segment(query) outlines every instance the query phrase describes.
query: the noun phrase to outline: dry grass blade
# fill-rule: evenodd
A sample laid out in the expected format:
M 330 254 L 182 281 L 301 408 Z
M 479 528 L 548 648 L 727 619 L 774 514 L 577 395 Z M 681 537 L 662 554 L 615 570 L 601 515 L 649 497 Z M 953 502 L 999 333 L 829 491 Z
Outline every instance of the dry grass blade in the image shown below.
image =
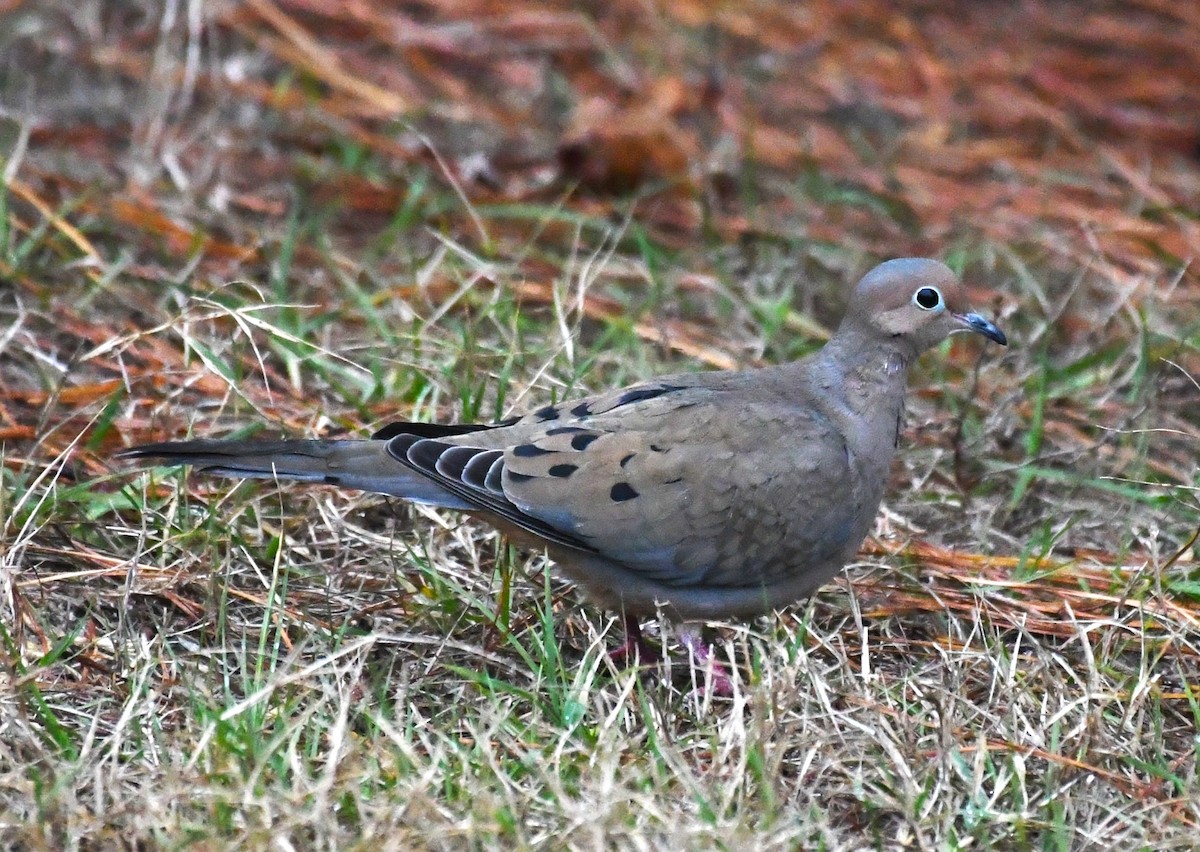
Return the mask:
M 1200 579 L 1195 548 L 1200 446 L 1200 159 L 1200 12 L 1194 3 L 891 4 L 825 0 L 739 4 L 464 0 L 131 4 L 0 2 L 0 825 L 5 843 L 32 848 L 165 845 L 426 848 L 1193 848 L 1200 817 Z M 732 667 L 735 698 L 696 700 L 690 690 L 706 673 L 663 664 L 653 678 L 604 657 L 620 625 L 545 576 L 545 561 L 456 516 L 335 491 L 113 470 L 113 449 L 186 433 L 360 435 L 393 418 L 491 420 L 546 400 L 677 370 L 780 362 L 816 348 L 842 311 L 846 284 L 882 256 L 945 257 L 1001 319 L 1014 344 L 1001 356 L 955 341 L 921 363 L 881 530 L 857 568 L 808 604 L 751 625 L 718 625 L 717 656 Z

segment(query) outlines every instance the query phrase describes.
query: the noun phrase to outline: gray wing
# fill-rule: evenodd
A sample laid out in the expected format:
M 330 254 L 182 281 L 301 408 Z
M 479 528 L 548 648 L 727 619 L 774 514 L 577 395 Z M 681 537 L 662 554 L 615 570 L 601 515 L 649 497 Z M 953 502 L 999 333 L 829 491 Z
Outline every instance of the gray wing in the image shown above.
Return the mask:
M 843 438 L 831 422 L 816 410 L 768 394 L 758 399 L 744 387 L 659 381 L 540 410 L 505 427 L 441 439 L 401 434 L 388 441 L 388 453 L 463 500 L 558 545 L 600 555 L 667 585 L 760 586 L 810 566 L 823 564 L 841 553 L 857 527 L 850 465 Z

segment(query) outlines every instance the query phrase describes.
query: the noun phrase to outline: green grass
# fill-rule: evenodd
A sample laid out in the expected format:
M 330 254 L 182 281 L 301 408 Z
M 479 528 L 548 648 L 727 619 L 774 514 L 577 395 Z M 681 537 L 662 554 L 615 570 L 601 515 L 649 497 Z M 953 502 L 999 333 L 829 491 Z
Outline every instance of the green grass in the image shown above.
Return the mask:
M 653 676 L 611 667 L 604 652 L 613 624 L 547 575 L 540 557 L 507 549 L 485 528 L 390 501 L 317 489 L 210 481 L 171 472 L 107 473 L 70 483 L 55 469 L 17 458 L 5 468 L 5 552 L 19 556 L 19 625 L 3 634 L 13 708 L 7 720 L 9 830 L 24 843 L 55 844 L 117 830 L 155 844 L 264 844 L 281 835 L 301 845 L 516 846 L 663 843 L 719 848 L 747 843 L 839 847 L 851 836 L 872 845 L 917 844 L 1071 848 L 1107 837 L 1149 837 L 1173 830 L 1152 807 L 1129 809 L 1133 794 L 1163 803 L 1189 798 L 1195 786 L 1195 639 L 1186 620 L 1164 623 L 1138 643 L 1121 622 L 1156 587 L 1142 582 L 1104 619 L 1058 614 L 1071 631 L 1058 637 L 1028 632 L 1001 598 L 978 586 L 973 610 L 865 616 L 841 586 L 826 588 L 811 606 L 745 627 L 723 626 L 717 651 L 736 666 L 738 690 L 732 701 L 697 695 L 679 653 Z M 551 309 L 524 307 L 498 292 L 469 287 L 437 323 L 395 322 L 397 308 L 332 275 L 328 292 L 289 293 L 277 283 L 264 303 L 255 288 L 183 281 L 158 336 L 179 351 L 179 369 L 218 377 L 226 389 L 215 396 L 122 391 L 91 403 L 95 433 L 112 435 L 132 399 L 148 399 L 160 430 L 250 434 L 262 427 L 353 428 L 398 416 L 481 418 L 668 367 L 625 323 L 573 326 L 568 348 Z M 985 410 L 958 396 L 963 376 L 938 352 L 922 367 L 924 383 L 945 386 L 932 400 L 913 399 L 918 425 L 951 411 L 969 419 L 961 437 L 988 475 L 971 498 L 978 516 L 1010 519 L 998 546 L 953 518 L 944 533 L 963 547 L 1051 559 L 1078 530 L 1128 560 L 1151 546 L 1139 524 L 1184 531 L 1185 492 L 1109 478 L 1106 467 L 1058 467 L 1043 425 L 1055 405 L 1108 382 L 1126 355 L 1116 348 L 1051 370 L 1044 355 L 1017 350 L 1005 360 L 1030 411 L 1009 459 L 988 459 L 991 433 L 1014 414 Z M 899 517 L 933 529 L 958 499 L 928 473 L 946 467 L 945 445 L 917 433 L 904 454 L 906 475 L 926 479 L 922 494 L 900 488 L 888 505 Z M 917 565 L 885 585 L 936 598 Z M 471 280 L 471 262 L 448 252 L 438 273 L 459 284 Z M 1154 449 L 1154 435 L 1129 439 L 1131 474 Z M 1086 519 L 1118 511 L 1129 521 L 1102 533 Z M 86 553 L 116 558 L 99 574 L 71 575 L 89 565 Z M 758 312 L 763 340 L 779 334 L 779 313 Z M 1058 515 L 1039 520 L 1026 506 L 1060 504 Z M 1032 567 L 1011 577 L 1036 587 L 1043 574 Z M 625 263 L 647 262 L 644 246 Z
M 432 136 L 440 158 L 401 156 L 362 142 L 363 119 L 324 113 L 322 78 L 290 66 L 269 80 L 277 94 L 304 93 L 303 110 L 237 102 L 257 120 L 239 124 L 212 93 L 180 107 L 179 127 L 239 127 L 241 134 L 179 154 L 198 183 L 182 189 L 166 172 L 134 194 L 120 181 L 67 182 L 93 155 L 83 142 L 29 154 L 14 172 L 49 200 L 49 216 L 13 188 L 0 188 L 0 839 L 19 848 L 818 848 L 1188 848 L 1200 822 L 1200 673 L 1195 384 L 1200 334 L 1185 283 L 1164 259 L 1151 287 L 1112 310 L 1129 282 L 1103 263 L 1081 270 L 1068 252 L 1084 224 L 1047 222 L 1006 243 L 968 219 L 930 228 L 893 171 L 906 149 L 853 138 L 867 177 L 842 175 L 816 161 L 793 173 L 746 158 L 733 180 L 741 236 L 702 186 L 659 179 L 638 198 L 609 199 L 572 184 L 464 194 L 445 175 L 457 132 Z M 900 554 L 870 552 L 811 600 L 763 620 L 716 625 L 716 655 L 734 671 L 733 698 L 705 694 L 669 629 L 647 626 L 666 658 L 642 673 L 609 660 L 622 626 L 549 573 L 545 559 L 460 516 L 350 492 L 115 468 L 110 453 L 131 442 L 184 435 L 363 435 L 392 419 L 491 420 L 550 401 L 671 371 L 702 369 L 708 352 L 742 363 L 785 360 L 815 350 L 841 311 L 848 283 L 880 254 L 931 244 L 971 282 L 1004 291 L 1011 348 L 1001 353 L 953 341 L 917 365 L 903 445 L 876 537 Z M 108 196 L 146 199 L 194 235 L 180 247 L 163 226 L 121 220 Z M 216 208 L 204 160 L 252 200 Z M 363 185 L 395 192 L 386 211 L 358 204 Z M 205 252 L 205 236 L 248 248 L 236 259 Z M 586 312 L 580 294 L 618 307 L 607 319 Z M 1095 174 L 1058 171 L 1055 185 L 1089 185 Z M 662 212 L 698 210 L 692 232 Z M 112 70 L 94 66 L 97 103 Z M 131 105 L 125 123 L 143 130 L 148 118 Z M 118 74 L 131 96 L 150 84 Z M 81 140 L 106 138 L 81 118 Z

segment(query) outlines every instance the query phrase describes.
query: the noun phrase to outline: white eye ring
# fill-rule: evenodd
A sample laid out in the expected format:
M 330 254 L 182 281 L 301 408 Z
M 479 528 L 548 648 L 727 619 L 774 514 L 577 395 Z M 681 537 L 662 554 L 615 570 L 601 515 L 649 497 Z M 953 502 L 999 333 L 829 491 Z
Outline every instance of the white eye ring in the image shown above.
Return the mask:
M 926 285 L 915 291 L 912 300 L 913 304 L 922 310 L 929 311 L 935 310 L 944 307 L 944 300 L 941 292 L 937 287 Z

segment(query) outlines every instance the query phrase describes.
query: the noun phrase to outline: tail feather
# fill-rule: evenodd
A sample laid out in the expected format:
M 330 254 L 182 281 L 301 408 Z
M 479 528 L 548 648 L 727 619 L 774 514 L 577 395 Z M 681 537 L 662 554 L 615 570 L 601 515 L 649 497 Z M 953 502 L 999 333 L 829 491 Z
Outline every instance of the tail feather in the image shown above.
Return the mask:
M 471 508 L 465 502 L 388 455 L 385 441 L 361 440 L 196 440 L 154 443 L 133 447 L 116 454 L 118 458 L 136 461 L 150 461 L 168 465 L 192 465 L 202 472 L 231 477 L 315 482 L 389 495 L 447 508 Z

